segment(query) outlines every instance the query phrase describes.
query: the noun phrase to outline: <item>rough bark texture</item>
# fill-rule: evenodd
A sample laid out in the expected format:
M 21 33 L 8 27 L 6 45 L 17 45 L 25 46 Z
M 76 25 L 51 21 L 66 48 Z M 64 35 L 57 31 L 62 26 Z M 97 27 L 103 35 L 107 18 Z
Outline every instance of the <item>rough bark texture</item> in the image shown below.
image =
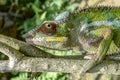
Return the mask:
M 63 59 L 59 59 L 43 58 L 36 58 L 24 57 L 23 59 L 16 63 L 14 65 L 11 69 L 8 64 L 9 64 L 9 61 L 5 60 L 7 61 L 0 61 L 0 71 L 8 71 L 6 72 L 13 71 L 19 71 L 34 72 L 45 72 L 43 71 L 52 72 L 50 71 L 54 72 L 58 72 L 73 73 L 79 73 L 82 66 L 82 64 L 83 64 L 87 61 L 85 60 L 77 60 Z M 120 63 L 117 63 L 113 61 L 104 61 L 104 62 L 94 67 L 94 69 L 92 69 L 88 72 L 93 73 L 101 73 L 105 74 L 103 73 L 112 74 L 117 74 L 117 76 L 120 72 Z
M 43 72 L 45 71 L 50 72 L 48 71 L 57 72 L 74 73 L 79 73 L 83 64 L 85 64 L 87 60 L 78 59 L 79 57 L 80 56 L 73 57 L 55 56 L 39 49 L 21 41 L 8 37 L 1 35 L 0 36 L 0 52 L 1 52 L 9 57 L 9 60 L 1 60 L 0 63 L 0 71 L 8 71 L 6 72 L 14 71 L 18 71 L 35 72 Z M 118 58 L 118 61 L 111 60 L 108 60 L 112 57 L 116 57 L 114 56 L 109 56 L 108 55 L 107 60 L 105 60 L 100 64 L 96 66 L 88 72 L 91 73 L 99 73 L 116 74 L 120 74 L 120 63 L 118 62 L 120 60 L 119 57 L 115 58 L 117 60 Z M 39 54 L 38 56 L 35 54 Z M 30 57 L 27 56 L 29 55 Z

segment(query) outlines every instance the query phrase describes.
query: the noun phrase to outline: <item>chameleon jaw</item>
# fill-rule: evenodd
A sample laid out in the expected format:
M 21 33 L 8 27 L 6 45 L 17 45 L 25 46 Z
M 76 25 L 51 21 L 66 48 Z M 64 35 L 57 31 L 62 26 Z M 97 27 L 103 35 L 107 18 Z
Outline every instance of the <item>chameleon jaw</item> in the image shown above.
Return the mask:
M 42 47 L 45 47 L 51 49 L 49 48 L 53 49 L 57 49 L 64 50 L 67 43 L 68 39 L 67 37 L 53 37 L 49 36 L 51 37 L 48 36 L 46 37 L 41 37 L 29 39 L 26 39 L 26 41 L 30 44 Z

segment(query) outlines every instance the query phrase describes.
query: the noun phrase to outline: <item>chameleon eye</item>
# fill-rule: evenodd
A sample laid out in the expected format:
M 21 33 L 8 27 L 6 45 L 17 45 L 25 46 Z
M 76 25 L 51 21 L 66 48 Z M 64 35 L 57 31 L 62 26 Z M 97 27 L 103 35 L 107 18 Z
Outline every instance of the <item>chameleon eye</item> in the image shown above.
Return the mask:
M 51 27 L 52 29 L 52 25 L 50 24 L 46 24 L 46 28 L 50 29 Z

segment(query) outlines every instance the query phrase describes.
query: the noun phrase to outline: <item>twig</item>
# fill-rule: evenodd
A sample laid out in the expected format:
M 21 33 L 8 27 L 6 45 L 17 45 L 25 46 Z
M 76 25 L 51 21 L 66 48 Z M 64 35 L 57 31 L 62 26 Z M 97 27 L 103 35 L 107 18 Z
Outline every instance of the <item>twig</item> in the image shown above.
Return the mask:
M 15 64 L 15 63 L 19 61 L 24 55 L 18 51 L 11 47 L 7 45 L 0 42 L 0 52 L 1 52 L 8 56 L 9 58 L 9 66 L 7 67 L 12 68 Z

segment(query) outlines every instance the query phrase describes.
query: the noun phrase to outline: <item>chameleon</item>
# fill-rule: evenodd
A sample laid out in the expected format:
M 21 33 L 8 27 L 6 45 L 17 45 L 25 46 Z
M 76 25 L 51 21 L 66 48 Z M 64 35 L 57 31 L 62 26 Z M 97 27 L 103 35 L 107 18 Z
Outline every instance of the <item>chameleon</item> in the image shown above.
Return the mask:
M 80 52 L 78 51 L 82 51 L 86 53 L 86 55 L 90 55 L 88 62 L 84 64 L 82 70 L 81 68 L 80 74 L 85 73 L 92 68 L 97 64 L 101 62 L 105 57 L 105 55 L 116 54 L 118 54 L 120 51 L 120 19 L 119 21 L 120 15 L 120 7 L 101 6 L 96 6 L 94 7 L 88 7 L 79 9 L 72 11 L 65 11 L 57 15 L 57 16 L 50 20 L 45 21 L 38 26 L 34 29 L 31 30 L 25 34 L 23 36 L 27 42 L 31 44 L 32 45 L 44 47 L 51 49 L 63 50 L 67 50 L 71 49 Z

